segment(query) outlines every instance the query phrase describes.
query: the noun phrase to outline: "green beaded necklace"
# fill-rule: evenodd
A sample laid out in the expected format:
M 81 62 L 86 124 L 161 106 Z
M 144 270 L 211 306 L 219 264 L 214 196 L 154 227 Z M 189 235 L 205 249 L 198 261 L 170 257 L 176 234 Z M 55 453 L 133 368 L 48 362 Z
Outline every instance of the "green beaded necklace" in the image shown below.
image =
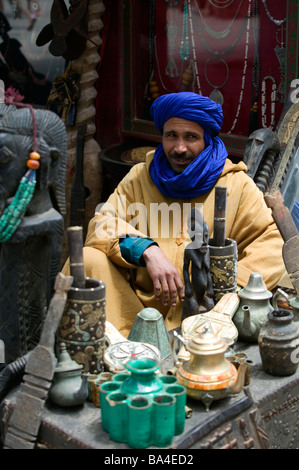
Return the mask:
M 188 8 L 188 4 L 187 0 L 185 0 L 183 12 L 182 38 L 179 53 L 180 55 L 180 60 L 185 61 L 189 58 L 190 54 L 190 50 L 189 31 Z
M 22 177 L 13 200 L 9 206 L 5 208 L 0 218 L 0 243 L 5 242 L 11 238 L 11 237 L 17 229 L 26 212 L 28 206 L 33 196 L 36 184 L 36 172 L 34 168 L 38 168 L 39 164 L 36 164 L 30 168 L 31 164 L 36 163 L 32 160 L 28 160 L 27 165 L 29 168 L 25 175 Z M 28 107 L 31 111 L 33 122 L 33 152 L 31 153 L 29 158 L 36 158 L 33 154 L 40 155 L 35 152 L 36 144 L 36 123 L 33 108 L 29 105 L 11 102 L 8 104 L 15 104 L 21 107 Z
M 35 171 L 29 171 L 22 178 L 20 182 L 13 200 L 9 206 L 5 209 L 0 218 L 0 242 L 6 242 L 11 237 L 18 227 L 23 217 L 32 198 L 36 184 Z

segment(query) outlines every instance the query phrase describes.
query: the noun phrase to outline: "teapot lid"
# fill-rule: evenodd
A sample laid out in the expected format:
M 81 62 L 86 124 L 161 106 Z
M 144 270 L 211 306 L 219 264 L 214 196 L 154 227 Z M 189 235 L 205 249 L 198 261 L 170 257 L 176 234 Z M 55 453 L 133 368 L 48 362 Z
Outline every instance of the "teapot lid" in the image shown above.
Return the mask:
M 255 272 L 250 274 L 250 277 L 247 285 L 238 292 L 238 294 L 241 299 L 262 300 L 269 299 L 272 297 L 272 293 L 268 290 L 264 282 L 261 274 Z
M 72 360 L 68 352 L 67 353 L 66 344 L 61 342 L 60 347 L 59 362 L 56 367 L 55 369 L 55 373 L 75 371 L 76 370 L 80 370 L 84 367 L 83 366 Z
M 226 352 L 229 346 L 228 342 L 223 338 L 214 334 L 208 322 L 203 328 L 202 331 L 195 336 L 187 343 L 186 348 L 190 353 L 195 354 L 204 355 L 224 353 Z

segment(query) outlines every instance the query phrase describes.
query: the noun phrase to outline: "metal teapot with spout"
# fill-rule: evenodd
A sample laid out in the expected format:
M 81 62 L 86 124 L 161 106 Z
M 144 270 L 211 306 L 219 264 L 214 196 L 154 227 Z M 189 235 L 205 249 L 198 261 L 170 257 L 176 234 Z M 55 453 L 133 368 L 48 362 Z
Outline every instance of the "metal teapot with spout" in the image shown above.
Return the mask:
M 70 356 L 67 351 L 65 343 L 60 343 L 60 359 L 55 369 L 54 380 L 49 392 L 50 399 L 56 404 L 60 406 L 74 406 L 83 404 L 88 396 L 87 379 L 87 374 L 82 374 L 83 365 L 79 365 L 75 361 L 71 360 Z
M 237 370 L 234 364 L 225 358 L 225 354 L 229 347 L 229 343 L 223 338 L 215 335 L 212 331 L 209 325 L 205 325 L 201 333 L 194 337 L 185 344 L 186 349 L 190 354 L 190 359 L 182 363 L 177 370 L 177 374 L 178 382 L 185 386 L 188 396 L 202 401 L 207 411 L 209 411 L 210 406 L 213 401 L 232 395 L 240 393 L 244 387 L 245 376 L 248 366 L 246 362 L 242 363 Z
M 260 273 L 251 273 L 248 283 L 245 287 L 238 292 L 238 295 L 240 299 L 240 304 L 233 317 L 233 321 L 237 328 L 239 335 L 239 339 L 249 342 L 255 342 L 257 343 L 260 330 L 267 321 L 269 312 L 274 311 L 270 301 L 272 297 L 272 293 L 268 291 Z

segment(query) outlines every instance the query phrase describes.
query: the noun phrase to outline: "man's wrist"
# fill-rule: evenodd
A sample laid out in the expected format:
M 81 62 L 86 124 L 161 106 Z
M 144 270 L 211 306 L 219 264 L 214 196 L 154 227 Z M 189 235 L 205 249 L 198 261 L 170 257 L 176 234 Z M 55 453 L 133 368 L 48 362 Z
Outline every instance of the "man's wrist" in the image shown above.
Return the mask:
M 120 248 L 122 257 L 127 261 L 138 266 L 145 267 L 145 261 L 143 257 L 144 250 L 153 245 L 153 244 L 158 245 L 155 241 L 147 237 L 141 238 L 143 237 L 132 237 L 128 236 L 124 238 L 120 238 L 119 243 Z
M 143 258 L 146 263 L 149 259 L 151 255 L 149 254 L 151 253 L 153 248 L 155 249 L 159 247 L 158 246 L 157 244 L 153 244 L 149 246 L 144 250 L 144 251 L 142 255 Z

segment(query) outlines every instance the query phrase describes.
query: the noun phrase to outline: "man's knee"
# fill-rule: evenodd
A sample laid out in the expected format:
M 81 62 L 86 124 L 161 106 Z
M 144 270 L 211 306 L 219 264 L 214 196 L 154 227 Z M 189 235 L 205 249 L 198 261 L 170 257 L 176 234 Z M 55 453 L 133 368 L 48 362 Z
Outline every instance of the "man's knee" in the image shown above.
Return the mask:
M 111 267 L 111 263 L 105 253 L 97 249 L 90 247 L 83 247 L 83 255 L 85 274 L 86 277 L 97 278 L 98 274 L 104 272 Z
M 83 247 L 83 257 L 84 265 L 85 277 L 97 278 L 98 272 L 108 270 L 111 263 L 108 258 L 104 253 L 97 249 L 90 247 Z M 70 275 L 70 259 L 68 258 L 64 265 L 62 269 L 62 273 L 66 275 Z

